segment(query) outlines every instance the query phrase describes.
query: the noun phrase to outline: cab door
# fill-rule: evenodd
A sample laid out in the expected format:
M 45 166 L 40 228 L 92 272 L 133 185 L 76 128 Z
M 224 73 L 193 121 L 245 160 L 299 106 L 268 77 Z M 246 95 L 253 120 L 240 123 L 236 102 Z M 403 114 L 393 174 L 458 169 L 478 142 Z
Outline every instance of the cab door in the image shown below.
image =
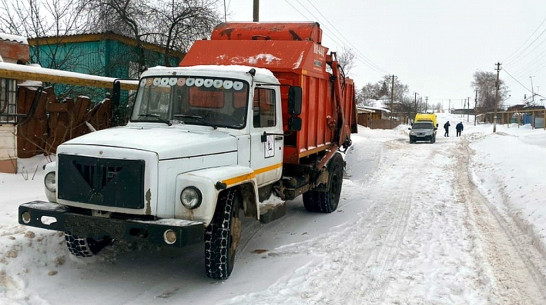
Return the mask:
M 280 92 L 278 87 L 257 86 L 253 91 L 252 116 L 250 129 L 251 141 L 251 167 L 254 171 L 258 187 L 274 182 L 280 179 L 282 174 L 282 167 L 284 138 L 282 124 L 280 98 Z

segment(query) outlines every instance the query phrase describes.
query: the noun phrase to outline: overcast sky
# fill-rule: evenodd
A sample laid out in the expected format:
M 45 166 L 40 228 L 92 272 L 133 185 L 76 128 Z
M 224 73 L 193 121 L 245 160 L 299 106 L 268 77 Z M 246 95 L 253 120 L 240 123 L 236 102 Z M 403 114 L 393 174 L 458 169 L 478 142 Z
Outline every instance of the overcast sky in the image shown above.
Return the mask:
M 356 67 L 351 70 L 350 74 L 359 89 L 368 82 L 375 83 L 385 74 L 396 75 L 401 82 L 408 85 L 412 96 L 415 91 L 420 96 L 429 98 L 429 102 L 443 102 L 447 105 L 451 99 L 452 106 L 462 107 L 462 100 L 468 97 L 474 101 L 474 89 L 470 86 L 475 71 L 486 71 L 496 73 L 495 64 L 501 61 L 503 70 L 500 75 L 510 90 L 511 97 L 505 104 L 518 104 L 525 94 L 530 97 L 532 90 L 546 96 L 546 0 L 398 0 L 260 0 L 260 21 L 318 21 L 323 29 L 323 45 L 333 51 L 341 51 L 343 47 L 352 49 L 357 56 Z M 252 21 L 252 0 L 226 0 L 227 21 Z

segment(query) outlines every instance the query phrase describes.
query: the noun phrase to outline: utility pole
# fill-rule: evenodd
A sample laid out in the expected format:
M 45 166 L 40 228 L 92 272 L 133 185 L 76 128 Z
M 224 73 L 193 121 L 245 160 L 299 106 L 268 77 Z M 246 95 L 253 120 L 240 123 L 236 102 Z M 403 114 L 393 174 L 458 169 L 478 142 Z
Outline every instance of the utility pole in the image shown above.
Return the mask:
M 391 95 L 391 104 L 390 108 L 391 112 L 391 128 L 393 128 L 393 117 L 394 111 L 393 107 L 394 101 L 394 83 L 395 75 L 392 75 Z
M 416 99 L 414 99 L 415 113 L 416 115 L 418 112 L 417 102 Z
M 417 105 L 417 101 L 416 96 L 417 98 L 417 94 L 415 91 L 414 96 L 414 101 L 415 105 Z
M 259 22 L 259 0 L 253 0 L 253 22 Z
M 469 109 L 470 97 L 467 97 L 467 124 L 469 121 Z
M 496 133 L 497 112 L 498 104 L 499 83 L 499 75 L 501 68 L 501 63 L 499 62 L 495 65 L 497 66 L 496 71 L 497 71 L 496 84 L 495 100 L 494 119 L 494 123 L 493 132 Z
M 532 94 L 532 100 L 531 98 L 532 102 L 532 105 L 534 105 L 534 97 L 535 95 L 533 85 L 532 78 L 535 76 L 529 76 L 531 82 Z
M 427 113 L 428 109 L 428 96 L 426 96 L 425 99 L 425 113 Z
M 477 108 L 477 103 L 478 99 L 477 101 L 478 95 L 478 89 L 475 89 L 475 105 L 473 113 L 474 111 L 474 126 L 476 126 L 477 122 L 477 112 L 476 114 Z

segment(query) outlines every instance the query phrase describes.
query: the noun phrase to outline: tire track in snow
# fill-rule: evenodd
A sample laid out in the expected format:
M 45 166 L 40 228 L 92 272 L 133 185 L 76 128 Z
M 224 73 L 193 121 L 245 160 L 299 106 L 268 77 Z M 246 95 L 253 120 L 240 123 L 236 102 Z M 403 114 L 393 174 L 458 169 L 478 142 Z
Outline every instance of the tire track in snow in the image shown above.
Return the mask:
M 359 206 L 359 220 L 332 228 L 330 232 L 308 240 L 276 248 L 270 255 L 304 255 L 309 258 L 309 262 L 267 289 L 226 300 L 225 304 L 337 304 L 341 302 L 348 304 L 540 304 L 541 296 L 533 283 L 528 288 L 530 276 L 522 275 L 518 270 L 514 276 L 505 264 L 511 264 L 514 241 L 497 245 L 497 239 L 506 239 L 506 233 L 489 224 L 496 221 L 486 207 L 476 212 L 468 207 L 475 199 L 476 188 L 465 182 L 461 176 L 469 177 L 465 159 L 468 153 L 459 147 L 467 147 L 462 138 L 449 138 L 432 145 L 427 144 L 409 145 L 401 141 L 386 141 L 376 173 L 367 180 L 355 173 L 352 181 L 345 181 L 343 199 L 339 206 Z M 529 264 L 522 263 L 524 269 L 529 269 Z
M 235 298 L 225 304 L 245 303 L 250 304 L 260 300 L 260 304 L 286 303 L 301 304 L 338 304 L 340 300 L 350 300 L 348 304 L 366 304 L 421 303 L 433 300 L 443 302 L 452 293 L 463 294 L 464 288 L 451 282 L 463 282 L 474 278 L 454 271 L 447 275 L 422 267 L 431 264 L 455 268 L 467 259 L 454 258 L 447 260 L 453 247 L 468 247 L 464 244 L 460 246 L 464 229 L 459 219 L 462 207 L 455 205 L 451 207 L 440 200 L 429 200 L 430 195 L 437 190 L 433 187 L 438 179 L 443 180 L 442 198 L 455 202 L 454 197 L 447 188 L 452 183 L 447 177 L 453 173 L 442 174 L 438 170 L 423 179 L 417 177 L 422 174 L 423 163 L 432 166 L 445 163 L 445 156 L 440 152 L 441 146 L 425 145 L 408 145 L 399 140 L 385 143 L 387 149 L 381 157 L 383 161 L 371 179 L 363 183 L 357 177 L 356 183 L 346 183 L 344 187 L 352 188 L 341 207 L 352 201 L 368 206 L 356 222 L 338 227 L 329 234 L 300 243 L 279 247 L 271 254 L 280 255 L 311 254 L 319 257 L 296 271 L 292 277 L 271 287 L 266 291 Z M 430 284 L 437 280 L 446 282 L 446 290 L 427 292 Z M 447 236 L 435 236 L 438 230 L 444 230 Z M 463 249 L 461 255 L 467 255 L 468 249 Z M 465 294 L 458 300 L 465 300 Z
M 457 162 L 456 168 L 458 172 L 455 188 L 459 190 L 458 195 L 461 201 L 465 203 L 469 213 L 469 221 L 466 225 L 477 234 L 476 239 L 478 249 L 474 253 L 478 260 L 482 260 L 487 267 L 486 271 L 491 281 L 491 297 L 490 302 L 502 304 L 546 304 L 546 278 L 542 270 L 546 264 L 542 255 L 529 241 L 529 237 L 523 232 L 509 216 L 496 209 L 478 190 L 472 181 L 469 166 L 468 156 L 472 154 L 468 141 L 464 140 L 462 144 L 456 148 Z

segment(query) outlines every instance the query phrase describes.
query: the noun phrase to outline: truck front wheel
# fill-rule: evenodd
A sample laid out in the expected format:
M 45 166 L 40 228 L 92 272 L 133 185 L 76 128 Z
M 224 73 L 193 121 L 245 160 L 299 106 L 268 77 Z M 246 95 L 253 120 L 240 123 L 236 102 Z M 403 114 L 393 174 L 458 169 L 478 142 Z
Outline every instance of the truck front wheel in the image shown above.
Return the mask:
M 343 164 L 344 162 L 342 156 L 338 153 L 336 153 L 328 165 L 329 176 L 328 181 L 327 191 L 324 192 L 311 190 L 303 194 L 303 198 L 304 206 L 308 211 L 313 212 L 330 213 L 336 210 L 339 202 L 343 179 Z
M 80 238 L 74 235 L 69 232 L 65 232 L 65 238 L 67 247 L 70 253 L 75 256 L 82 257 L 89 257 L 93 256 L 102 250 L 103 248 L 111 243 L 111 239 L 105 239 L 98 241 L 94 239 L 90 238 Z
M 242 218 L 244 217 L 240 208 L 240 202 L 237 195 L 237 191 L 233 189 L 229 189 L 220 193 L 215 213 L 211 222 L 205 232 L 205 261 L 206 275 L 211 278 L 221 280 L 227 279 L 230 275 L 233 269 L 237 247 L 240 243 L 242 227 Z

